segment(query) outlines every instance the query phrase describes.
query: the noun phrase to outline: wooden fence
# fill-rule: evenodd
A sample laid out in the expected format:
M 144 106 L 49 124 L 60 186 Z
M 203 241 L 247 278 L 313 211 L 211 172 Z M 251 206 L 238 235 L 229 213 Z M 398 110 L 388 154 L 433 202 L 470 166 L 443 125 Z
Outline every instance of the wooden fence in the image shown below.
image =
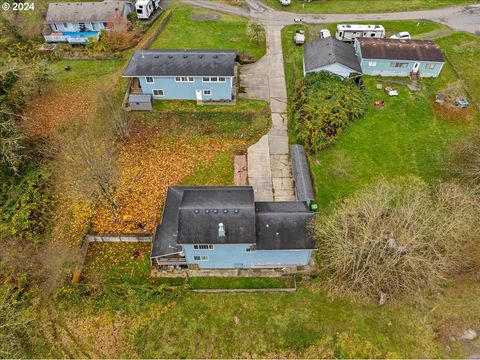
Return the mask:
M 108 234 L 86 234 L 85 239 L 88 243 L 99 242 L 127 242 L 131 243 L 146 242 L 151 242 L 154 235 L 143 235 L 145 234 L 138 235 L 132 234 L 134 235 L 121 235 L 123 234 L 118 235 L 112 234 L 114 235 Z

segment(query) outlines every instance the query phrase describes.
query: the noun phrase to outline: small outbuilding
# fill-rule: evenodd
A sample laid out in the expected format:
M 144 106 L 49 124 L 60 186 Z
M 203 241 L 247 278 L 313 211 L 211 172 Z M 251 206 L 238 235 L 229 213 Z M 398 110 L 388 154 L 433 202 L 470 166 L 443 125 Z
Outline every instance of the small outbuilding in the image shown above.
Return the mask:
M 149 111 L 153 109 L 153 102 L 152 95 L 148 94 L 130 94 L 128 98 L 128 103 L 131 110 L 138 111 Z
M 311 72 L 328 71 L 343 77 L 348 77 L 353 73 L 361 73 L 361 68 L 353 46 L 331 37 L 326 38 L 317 40 L 304 46 L 304 61 L 303 65 L 304 71 L 304 75 Z

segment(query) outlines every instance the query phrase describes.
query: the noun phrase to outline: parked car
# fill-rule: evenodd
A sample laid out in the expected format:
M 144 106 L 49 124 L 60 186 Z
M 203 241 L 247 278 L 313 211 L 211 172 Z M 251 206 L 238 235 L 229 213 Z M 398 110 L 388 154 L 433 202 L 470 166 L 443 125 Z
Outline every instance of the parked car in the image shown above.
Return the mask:
M 305 42 L 305 34 L 303 30 L 296 30 L 294 37 L 294 40 L 295 44 L 300 45 L 304 44 Z
M 286 6 L 291 4 L 291 0 L 280 0 L 281 5 Z
M 410 36 L 409 32 L 400 32 L 396 34 L 395 34 L 390 37 L 392 39 L 411 39 L 411 34 Z
M 321 29 L 320 32 L 320 38 L 322 39 L 330 37 L 331 35 L 330 31 L 327 29 Z

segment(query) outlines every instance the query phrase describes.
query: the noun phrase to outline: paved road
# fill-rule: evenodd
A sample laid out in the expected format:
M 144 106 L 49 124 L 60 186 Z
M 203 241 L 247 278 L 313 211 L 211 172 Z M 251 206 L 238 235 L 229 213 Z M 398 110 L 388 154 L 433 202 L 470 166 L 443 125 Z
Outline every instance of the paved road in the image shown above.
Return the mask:
M 284 26 L 293 23 L 293 18 L 301 18 L 304 22 L 314 23 L 348 22 L 359 21 L 424 19 L 439 22 L 449 26 L 455 30 L 461 31 L 465 31 L 480 35 L 480 5 L 471 5 L 450 7 L 428 10 L 387 13 L 361 14 L 298 14 L 280 11 L 271 8 L 265 5 L 259 0 L 246 0 L 249 9 L 230 6 L 216 3 L 206 0 L 182 0 L 185 2 L 199 6 L 215 10 L 219 10 L 237 15 L 255 18 L 268 25 L 273 25 Z

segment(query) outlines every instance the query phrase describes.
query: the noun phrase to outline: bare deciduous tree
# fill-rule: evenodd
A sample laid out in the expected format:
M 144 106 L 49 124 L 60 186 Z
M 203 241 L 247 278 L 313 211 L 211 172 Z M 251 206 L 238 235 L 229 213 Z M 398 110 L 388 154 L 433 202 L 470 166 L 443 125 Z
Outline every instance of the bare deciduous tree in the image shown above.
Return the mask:
M 452 149 L 451 154 L 450 169 L 452 173 L 465 179 L 476 183 L 480 183 L 480 132 L 476 132 L 470 139 L 464 140 L 459 143 Z
M 478 232 L 478 214 L 480 210 L 479 195 L 473 190 L 454 183 L 440 184 L 432 189 L 419 179 L 410 178 L 393 182 L 381 181 L 374 186 L 361 191 L 355 196 L 336 206 L 332 214 L 327 216 L 320 216 L 312 223 L 312 228 L 319 241 L 320 266 L 330 278 L 333 288 L 351 291 L 369 297 L 376 297 L 383 292 L 390 297 L 400 294 L 437 286 L 439 282 L 453 272 L 459 270 L 466 265 L 465 249 Z
M 106 112 L 106 116 L 113 121 L 117 137 L 121 140 L 125 140 L 129 138 L 131 127 L 131 122 L 130 118 L 126 112 L 122 109 L 121 102 L 116 100 L 111 91 L 104 91 L 100 93 L 99 98 L 100 107 Z
M 257 45 L 262 43 L 266 40 L 265 30 L 262 25 L 258 22 L 253 20 L 250 20 L 247 25 L 246 33 L 250 40 L 256 42 Z
M 103 134 L 101 129 L 89 128 L 83 129 L 81 134 L 65 142 L 64 157 L 65 162 L 62 166 L 67 181 L 71 186 L 73 191 L 87 200 L 93 203 L 100 197 L 106 200 L 114 212 L 117 206 L 115 192 L 118 176 L 117 171 L 114 139 L 108 133 L 106 129 Z

